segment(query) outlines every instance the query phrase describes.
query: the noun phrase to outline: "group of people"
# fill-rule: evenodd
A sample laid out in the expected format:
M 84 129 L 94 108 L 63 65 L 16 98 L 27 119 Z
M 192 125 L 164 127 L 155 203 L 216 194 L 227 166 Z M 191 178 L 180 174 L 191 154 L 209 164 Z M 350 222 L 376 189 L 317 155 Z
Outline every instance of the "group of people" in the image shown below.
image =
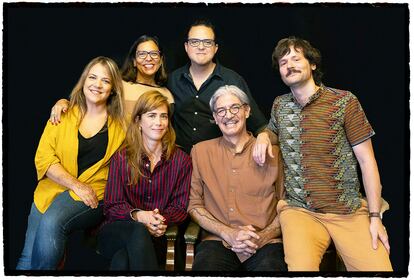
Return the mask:
M 254 100 L 244 79 L 235 72 L 213 60 L 218 48 L 213 25 L 207 21 L 198 21 L 190 26 L 184 46 L 191 63 L 166 75 L 164 54 L 157 37 L 143 35 L 132 45 L 121 71 L 111 58 L 96 57 L 84 69 L 68 100 L 62 99 L 56 103 L 40 140 L 35 159 L 38 181 L 29 217 L 24 247 L 16 270 L 55 270 L 63 257 L 67 238 L 75 230 L 95 229 L 98 251 L 110 261 L 109 270 L 160 270 L 159 252 L 165 251 L 167 226 L 185 221 L 189 216 L 202 227 L 201 241 L 196 247 L 194 271 L 316 271 L 329 244 L 333 242 L 347 269 L 351 271 L 391 271 L 388 237 L 381 221 L 381 184 L 370 138 L 375 135 L 356 97 L 350 92 L 327 87 L 321 82 L 320 53 L 304 39 L 291 37 L 280 40 L 274 50 L 272 57 L 274 67 L 279 70 L 281 78 L 290 89 L 290 93 L 276 97 L 272 108 L 271 119 L 267 121 Z M 361 168 L 366 200 L 361 198 L 356 164 Z

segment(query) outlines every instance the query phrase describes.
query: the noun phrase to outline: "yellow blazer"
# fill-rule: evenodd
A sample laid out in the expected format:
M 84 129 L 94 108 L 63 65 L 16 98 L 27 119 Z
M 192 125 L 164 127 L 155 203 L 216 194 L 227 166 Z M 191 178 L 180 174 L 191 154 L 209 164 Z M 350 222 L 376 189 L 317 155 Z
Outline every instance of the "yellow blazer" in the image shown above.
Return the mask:
M 80 112 L 76 107 L 61 116 L 61 123 L 55 127 L 48 121 L 41 137 L 35 157 L 35 163 L 37 172 L 38 184 L 34 193 L 34 202 L 37 208 L 41 213 L 45 212 L 56 197 L 61 193 L 69 189 L 58 184 L 45 176 L 48 169 L 52 164 L 60 163 L 65 169 L 69 173 L 80 181 L 92 187 L 96 193 L 98 200 L 104 199 L 104 192 L 109 170 L 109 164 L 111 157 L 121 145 L 125 138 L 125 132 L 120 124 L 108 117 L 108 144 L 104 158 L 99 161 L 86 170 L 77 178 L 78 166 L 77 162 L 78 152 L 78 133 Z M 81 199 L 70 189 L 69 194 L 75 200 L 80 201 Z

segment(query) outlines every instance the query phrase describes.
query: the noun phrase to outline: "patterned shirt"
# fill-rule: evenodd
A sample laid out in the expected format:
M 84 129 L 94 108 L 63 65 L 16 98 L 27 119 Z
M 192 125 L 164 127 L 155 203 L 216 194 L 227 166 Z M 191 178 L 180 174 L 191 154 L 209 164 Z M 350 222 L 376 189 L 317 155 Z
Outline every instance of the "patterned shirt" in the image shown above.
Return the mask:
M 168 224 L 177 223 L 182 222 L 187 216 L 186 210 L 188 203 L 190 185 L 191 181 L 192 167 L 191 158 L 185 153 L 178 148 L 168 161 L 163 155 L 151 174 L 150 167 L 150 162 L 148 157 L 144 156 L 143 176 L 140 177 L 138 183 L 134 185 L 127 185 L 130 178 L 130 169 L 127 162 L 126 150 L 124 149 L 116 153 L 112 158 L 110 166 L 108 180 L 105 191 L 104 206 L 105 224 L 118 220 L 132 220 L 130 213 L 132 209 L 151 210 L 158 208 Z
M 357 161 L 352 149 L 353 146 L 357 145 L 373 136 L 374 132 L 366 117 L 362 108 L 356 97 L 351 92 L 326 87 L 322 85 L 316 94 L 312 95 L 308 103 L 303 107 L 297 102 L 292 93 L 287 94 L 277 97 L 274 102 L 268 128 L 277 134 L 279 139 L 285 167 L 285 186 L 287 195 L 286 200 L 289 205 L 305 208 L 311 211 L 324 213 L 345 214 L 352 213 L 360 207 L 360 185 L 357 173 Z

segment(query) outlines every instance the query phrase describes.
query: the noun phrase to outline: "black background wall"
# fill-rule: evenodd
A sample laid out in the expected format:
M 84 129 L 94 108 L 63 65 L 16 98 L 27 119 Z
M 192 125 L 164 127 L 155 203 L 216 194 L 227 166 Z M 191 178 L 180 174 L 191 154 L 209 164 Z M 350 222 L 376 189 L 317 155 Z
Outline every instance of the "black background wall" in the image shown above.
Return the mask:
M 268 118 L 272 102 L 275 97 L 288 91 L 275 71 L 271 67 L 271 53 L 278 39 L 291 35 L 296 35 L 307 39 L 320 49 L 323 57 L 324 83 L 329 86 L 352 91 L 360 100 L 370 121 L 376 132 L 373 142 L 383 187 L 383 197 L 390 202 L 391 208 L 386 214 L 383 222 L 387 226 L 391 245 L 391 258 L 395 271 L 403 274 L 408 271 L 409 134 L 408 125 L 409 121 L 408 4 L 380 5 L 332 4 L 266 4 L 209 5 L 171 4 L 94 4 L 84 5 L 64 4 L 4 4 L 3 59 L 3 164 L 4 176 L 3 201 L 5 270 L 14 269 L 23 245 L 28 215 L 36 182 L 34 159 L 36 148 L 52 106 L 60 98 L 67 97 L 87 62 L 98 55 L 105 55 L 113 58 L 121 65 L 130 46 L 141 34 L 156 34 L 164 47 L 169 72 L 187 62 L 183 41 L 186 28 L 197 17 L 207 17 L 216 25 L 219 45 L 218 58 L 222 64 L 239 72 L 246 80 L 260 108 Z

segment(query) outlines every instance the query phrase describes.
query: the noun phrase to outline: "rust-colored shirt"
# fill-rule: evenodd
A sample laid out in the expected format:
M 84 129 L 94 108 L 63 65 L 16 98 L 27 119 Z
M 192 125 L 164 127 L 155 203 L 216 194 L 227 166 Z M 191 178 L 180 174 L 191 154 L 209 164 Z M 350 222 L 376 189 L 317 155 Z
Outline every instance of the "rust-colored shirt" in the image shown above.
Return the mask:
M 273 146 L 274 159 L 269 159 L 263 167 L 256 165 L 251 153 L 256 139 L 250 134 L 250 139 L 239 153 L 235 153 L 235 146 L 221 137 L 201 142 L 195 145 L 192 150 L 193 170 L 188 211 L 197 208 L 204 208 L 208 211 L 219 221 L 224 224 L 235 228 L 239 226 L 250 225 L 254 226 L 258 231 L 262 230 L 272 223 L 276 215 L 276 207 L 278 200 L 282 197 L 283 187 L 283 167 L 278 146 Z M 224 245 L 228 246 L 221 238 L 209 232 L 203 231 L 202 240 L 222 240 Z M 281 242 L 281 238 L 269 240 L 269 243 Z

